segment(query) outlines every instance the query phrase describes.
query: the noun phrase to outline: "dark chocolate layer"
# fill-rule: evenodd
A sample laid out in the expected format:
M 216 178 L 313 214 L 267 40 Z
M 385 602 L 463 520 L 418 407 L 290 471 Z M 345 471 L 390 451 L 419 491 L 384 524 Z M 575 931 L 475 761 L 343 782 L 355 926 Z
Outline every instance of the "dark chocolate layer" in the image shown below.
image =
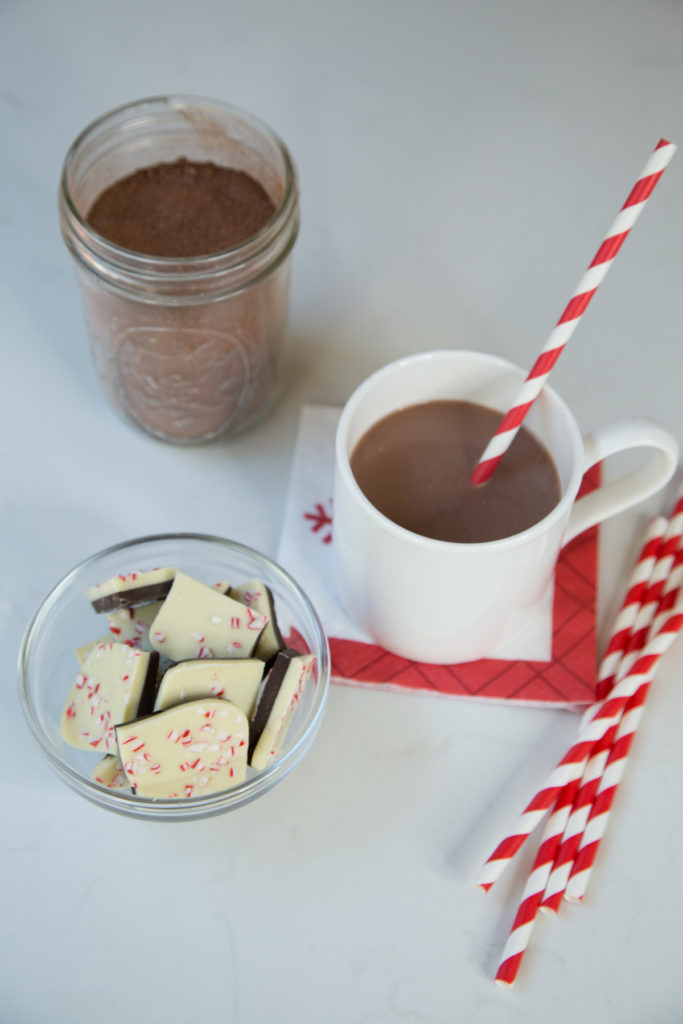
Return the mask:
M 166 597 L 172 586 L 173 579 L 158 583 L 114 592 L 90 602 L 97 613 L 107 612 L 118 609 L 132 607 L 160 600 Z
M 266 726 L 281 686 L 293 658 L 300 656 L 296 650 L 290 648 L 280 652 L 275 658 L 272 667 L 265 680 L 254 714 L 250 723 L 249 736 L 248 762 L 250 762 L 254 750 Z
M 136 718 L 148 715 L 152 712 L 160 682 L 161 676 L 159 672 L 159 654 L 156 652 L 151 652 L 148 664 L 147 672 L 137 709 Z
M 275 641 L 282 652 L 287 648 L 281 632 L 277 618 L 273 593 L 270 588 L 266 586 L 265 589 L 268 597 L 269 605 L 269 616 L 274 635 Z

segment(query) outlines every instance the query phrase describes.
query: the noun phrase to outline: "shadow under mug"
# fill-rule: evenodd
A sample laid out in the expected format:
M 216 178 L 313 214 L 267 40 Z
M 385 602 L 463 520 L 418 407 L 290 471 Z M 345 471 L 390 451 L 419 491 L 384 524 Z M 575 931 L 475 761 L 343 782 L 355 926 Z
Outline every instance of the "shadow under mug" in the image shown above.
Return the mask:
M 561 484 L 561 500 L 544 519 L 521 533 L 490 542 L 454 543 L 424 538 L 397 525 L 380 513 L 360 491 L 350 467 L 350 456 L 356 443 L 375 422 L 402 407 L 432 400 L 462 399 L 506 412 L 527 375 L 524 370 L 496 356 L 468 351 L 435 351 L 403 358 L 375 372 L 358 387 L 343 409 L 336 434 L 333 544 L 336 584 L 340 600 L 348 616 L 385 649 L 406 658 L 436 664 L 464 662 L 489 656 L 521 634 L 552 584 L 555 566 L 562 547 L 580 532 L 652 495 L 672 477 L 678 462 L 678 443 L 668 431 L 648 419 L 625 419 L 603 427 L 583 438 L 569 409 L 552 388 L 546 386 L 525 418 L 525 426 L 546 446 L 556 466 Z M 638 448 L 649 448 L 647 459 L 634 469 L 576 501 L 584 471 L 612 454 Z

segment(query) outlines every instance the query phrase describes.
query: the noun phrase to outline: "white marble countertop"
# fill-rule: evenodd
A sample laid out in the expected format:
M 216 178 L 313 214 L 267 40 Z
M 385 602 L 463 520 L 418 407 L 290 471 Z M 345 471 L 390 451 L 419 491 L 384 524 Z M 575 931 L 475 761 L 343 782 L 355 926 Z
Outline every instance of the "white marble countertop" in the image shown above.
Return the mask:
M 8 1024 L 91 1021 L 372 1022 L 674 1022 L 681 1019 L 680 925 L 683 908 L 679 869 L 683 847 L 683 646 L 675 646 L 660 668 L 586 903 L 539 923 L 515 989 L 501 991 L 492 980 L 530 860 L 523 857 L 487 897 L 470 885 L 483 859 L 574 737 L 577 719 L 568 713 L 333 687 L 323 728 L 307 759 L 275 791 L 235 813 L 202 822 L 170 825 L 124 820 L 88 804 L 54 776 L 31 741 L 16 694 L 16 656 L 27 618 L 54 580 L 89 553 L 128 537 L 177 530 L 217 533 L 276 554 L 301 403 L 340 404 L 367 373 L 403 353 L 456 345 L 494 351 L 529 366 L 660 135 L 683 145 L 683 7 L 670 2 L 347 1 L 343 3 L 123 0 L 105 5 L 80 0 L 7 2 L 0 5 L 0 322 L 4 368 L 0 440 L 2 707 L 0 718 L 2 925 L 0 932 L 0 1018 Z M 73 269 L 60 237 L 56 209 L 57 182 L 64 153 L 79 129 L 107 108 L 164 91 L 212 95 L 252 111 L 276 128 L 294 152 L 301 178 L 302 228 L 296 247 L 284 398 L 268 420 L 236 441 L 180 451 L 131 431 L 106 407 L 90 363 Z M 683 157 L 679 152 L 554 373 L 553 384 L 572 406 L 582 430 L 633 413 L 658 419 L 683 440 L 680 325 L 683 321 Z M 604 645 L 647 516 L 671 506 L 673 488 L 603 528 L 598 631 Z

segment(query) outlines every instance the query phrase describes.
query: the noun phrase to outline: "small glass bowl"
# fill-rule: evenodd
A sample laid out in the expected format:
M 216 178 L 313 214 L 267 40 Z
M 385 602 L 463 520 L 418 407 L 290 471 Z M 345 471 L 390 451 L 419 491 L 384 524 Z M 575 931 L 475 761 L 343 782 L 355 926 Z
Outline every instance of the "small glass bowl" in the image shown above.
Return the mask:
M 54 771 L 79 794 L 106 809 L 133 817 L 157 820 L 188 820 L 206 817 L 234 809 L 262 795 L 287 776 L 309 749 L 322 722 L 329 686 L 329 650 L 324 632 L 314 607 L 298 584 L 271 559 L 239 543 L 213 536 L 185 533 L 143 537 L 113 546 L 81 562 L 56 584 L 39 606 L 27 628 L 19 655 L 19 683 L 21 703 L 31 732 Z M 229 790 L 189 799 L 155 799 L 137 796 L 127 789 L 107 789 L 93 780 L 92 772 L 102 755 L 74 748 L 63 742 L 59 725 L 64 704 L 79 667 L 74 649 L 107 633 L 106 617 L 93 612 L 85 589 L 117 574 L 168 566 L 176 568 L 210 585 L 221 580 L 233 585 L 256 578 L 272 590 L 279 627 L 285 640 L 295 636 L 297 649 L 307 649 L 316 656 L 316 670 L 293 717 L 283 745 L 275 760 L 260 773 L 248 768 L 244 782 Z

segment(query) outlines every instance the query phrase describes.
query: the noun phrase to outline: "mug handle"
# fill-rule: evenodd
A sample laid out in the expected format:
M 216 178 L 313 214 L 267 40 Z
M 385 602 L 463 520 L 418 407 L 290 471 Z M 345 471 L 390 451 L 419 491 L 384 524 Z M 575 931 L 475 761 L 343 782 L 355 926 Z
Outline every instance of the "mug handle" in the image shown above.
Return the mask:
M 653 448 L 652 453 L 644 464 L 614 481 L 601 486 L 574 504 L 563 540 L 563 545 L 590 527 L 642 501 L 664 486 L 672 477 L 678 464 L 679 450 L 678 443 L 672 435 L 657 423 L 644 419 L 628 419 L 609 424 L 584 437 L 584 472 L 593 465 L 609 456 L 623 451 L 644 447 Z

